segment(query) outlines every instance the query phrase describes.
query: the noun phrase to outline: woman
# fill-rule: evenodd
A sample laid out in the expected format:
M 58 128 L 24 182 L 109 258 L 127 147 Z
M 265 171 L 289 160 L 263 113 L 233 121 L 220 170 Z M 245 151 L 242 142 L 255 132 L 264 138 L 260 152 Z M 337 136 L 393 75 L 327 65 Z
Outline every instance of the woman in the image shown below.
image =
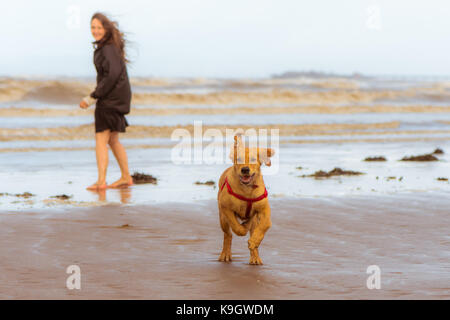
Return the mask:
M 125 57 L 125 40 L 122 33 L 117 29 L 117 23 L 110 21 L 103 13 L 95 13 L 91 19 L 91 31 L 95 41 L 94 63 L 97 71 L 97 85 L 94 91 L 80 102 L 80 107 L 84 109 L 96 101 L 95 118 L 96 155 L 98 171 L 98 181 L 87 188 L 89 190 L 96 190 L 110 188 L 126 187 L 134 184 L 129 172 L 127 156 L 124 146 L 119 142 L 119 132 L 125 132 L 128 123 L 124 115 L 130 112 L 131 90 L 126 65 L 128 61 Z M 110 185 L 106 185 L 106 174 L 108 163 L 108 143 L 121 169 L 121 178 Z

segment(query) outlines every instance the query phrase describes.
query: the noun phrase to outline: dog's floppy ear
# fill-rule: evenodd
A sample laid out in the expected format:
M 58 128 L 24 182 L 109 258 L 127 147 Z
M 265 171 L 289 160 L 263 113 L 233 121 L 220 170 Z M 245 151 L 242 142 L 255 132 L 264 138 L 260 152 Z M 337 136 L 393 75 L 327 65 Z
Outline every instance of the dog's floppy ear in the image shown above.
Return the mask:
M 242 146 L 242 134 L 238 134 L 234 136 L 234 146 L 237 147 Z
M 265 149 L 265 148 L 263 149 L 259 149 L 259 159 L 261 163 L 263 163 L 267 166 L 271 166 L 271 162 L 270 157 L 272 157 L 273 156 L 275 152 L 274 149 L 270 148 Z
M 236 163 L 237 156 L 238 152 L 238 149 L 242 147 L 242 135 L 240 134 L 238 134 L 234 136 L 234 144 L 231 148 L 229 158 L 234 162 L 232 163 Z

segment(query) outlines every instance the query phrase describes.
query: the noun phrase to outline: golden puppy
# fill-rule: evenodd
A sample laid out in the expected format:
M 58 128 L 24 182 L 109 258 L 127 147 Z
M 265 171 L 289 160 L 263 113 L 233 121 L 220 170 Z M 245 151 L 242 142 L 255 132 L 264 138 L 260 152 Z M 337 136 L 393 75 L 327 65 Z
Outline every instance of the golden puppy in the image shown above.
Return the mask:
M 219 180 L 218 204 L 221 227 L 224 233 L 223 249 L 218 261 L 231 261 L 231 250 L 232 236 L 231 229 L 237 236 L 245 236 L 250 230 L 250 237 L 248 241 L 248 247 L 250 251 L 250 258 L 249 263 L 253 265 L 261 265 L 262 261 L 259 256 L 258 248 L 266 232 L 271 226 L 271 213 L 268 201 L 267 192 L 260 169 L 262 163 L 270 166 L 270 158 L 274 153 L 274 149 L 245 148 L 242 143 L 240 136 L 234 136 L 235 142 L 230 155 L 234 165 L 224 171 Z

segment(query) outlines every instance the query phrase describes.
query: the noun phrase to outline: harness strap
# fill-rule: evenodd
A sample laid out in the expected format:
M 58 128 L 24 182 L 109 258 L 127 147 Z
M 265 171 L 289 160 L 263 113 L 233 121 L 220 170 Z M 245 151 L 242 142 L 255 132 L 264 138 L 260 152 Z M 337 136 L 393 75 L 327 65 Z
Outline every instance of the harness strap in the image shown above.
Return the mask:
M 256 198 L 248 198 L 238 194 L 234 192 L 233 191 L 226 177 L 224 182 L 220 190 L 222 191 L 225 185 L 227 186 L 228 193 L 240 200 L 248 202 L 247 203 L 246 213 L 245 216 L 247 220 L 251 211 L 253 202 L 256 202 L 261 200 L 267 197 L 268 195 L 267 189 L 265 187 L 264 193 L 260 196 Z

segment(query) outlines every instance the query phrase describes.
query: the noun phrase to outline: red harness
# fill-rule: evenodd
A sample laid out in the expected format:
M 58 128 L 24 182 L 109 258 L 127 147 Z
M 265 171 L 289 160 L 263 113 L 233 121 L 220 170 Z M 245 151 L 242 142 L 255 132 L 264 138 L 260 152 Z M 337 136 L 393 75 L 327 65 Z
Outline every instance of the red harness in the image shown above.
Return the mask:
M 246 213 L 245 215 L 246 219 L 249 219 L 249 214 L 250 214 L 253 202 L 256 202 L 261 200 L 267 197 L 269 195 L 265 187 L 264 193 L 260 196 L 256 198 L 248 198 L 235 193 L 231 188 L 230 184 L 228 183 L 227 176 L 220 190 L 222 191 L 225 185 L 227 186 L 228 193 L 240 200 L 248 202 L 247 203 Z

